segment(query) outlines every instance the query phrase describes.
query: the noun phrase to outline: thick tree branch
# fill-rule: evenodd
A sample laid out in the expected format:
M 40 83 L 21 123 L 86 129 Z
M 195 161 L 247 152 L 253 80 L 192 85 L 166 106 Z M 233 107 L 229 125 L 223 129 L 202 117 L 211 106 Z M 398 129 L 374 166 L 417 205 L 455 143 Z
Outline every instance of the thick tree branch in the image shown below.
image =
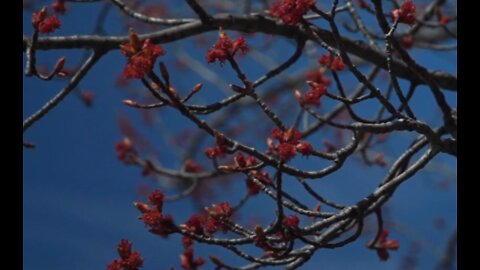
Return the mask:
M 281 36 L 293 39 L 303 39 L 315 41 L 317 38 L 300 29 L 296 26 L 286 25 L 282 23 L 260 15 L 250 15 L 236 16 L 221 14 L 213 17 L 211 23 L 207 25 L 198 20 L 188 23 L 144 35 L 140 35 L 141 38 L 151 38 L 154 43 L 168 43 L 210 31 L 217 31 L 220 26 L 227 30 L 232 30 L 249 33 L 257 32 Z M 119 45 L 128 41 L 128 36 L 107 36 L 75 35 L 73 36 L 64 36 L 39 38 L 37 45 L 37 50 L 61 49 L 88 48 L 94 48 L 106 50 L 111 50 L 118 49 Z M 387 70 L 387 57 L 385 53 L 372 47 L 364 42 L 350 39 L 346 37 L 342 37 L 342 42 L 347 52 L 357 56 L 382 68 Z M 449 90 L 457 90 L 457 77 L 442 71 L 430 71 L 429 75 L 441 88 Z M 392 62 L 392 72 L 397 76 L 414 82 L 425 83 L 419 77 L 411 72 L 405 63 L 394 59 Z M 331 32 L 321 28 L 317 28 L 316 33 L 326 43 L 331 46 L 335 46 L 336 42 Z M 26 49 L 29 38 L 24 35 L 23 42 L 23 49 Z

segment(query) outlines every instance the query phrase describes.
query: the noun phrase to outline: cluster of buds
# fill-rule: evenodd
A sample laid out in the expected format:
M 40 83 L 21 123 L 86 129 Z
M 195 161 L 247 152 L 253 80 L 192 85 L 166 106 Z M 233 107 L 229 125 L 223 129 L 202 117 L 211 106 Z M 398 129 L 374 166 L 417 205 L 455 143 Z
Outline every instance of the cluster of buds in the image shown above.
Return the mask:
M 51 33 L 60 28 L 61 24 L 61 23 L 57 16 L 53 15 L 48 16 L 48 8 L 44 6 L 41 10 L 32 14 L 32 25 L 37 32 L 42 33 Z
M 303 95 L 302 94 L 299 90 L 295 90 L 294 95 L 297 100 L 301 106 L 305 106 L 312 105 L 319 107 L 321 103 L 320 101 L 321 97 L 325 95 L 327 93 L 327 89 L 325 85 L 324 84 L 311 81 L 307 81 L 308 85 L 312 88 L 309 90 Z
M 134 29 L 130 29 L 130 39 L 129 43 L 124 44 L 120 45 L 121 51 L 127 58 L 127 64 L 124 69 L 123 74 L 126 79 L 135 78 L 140 79 L 149 74 L 152 70 L 157 57 L 161 56 L 165 54 L 165 50 L 159 45 L 154 45 L 150 39 L 145 39 L 142 43 Z
M 414 3 L 410 0 L 405 0 L 399 8 L 392 11 L 391 12 L 391 16 L 394 21 L 398 20 L 398 22 L 407 24 L 412 25 L 416 23 L 416 7 Z
M 301 133 L 296 130 L 292 128 L 287 129 L 286 131 L 282 131 L 276 128 L 272 132 L 272 137 L 267 139 L 268 151 L 270 153 L 275 154 L 283 161 L 287 161 L 293 158 L 296 154 L 298 152 L 305 156 L 310 155 L 314 150 L 312 146 L 309 142 L 304 141 L 300 141 Z M 278 142 L 276 145 L 272 140 L 277 140 Z
M 200 214 L 196 214 L 192 215 L 188 221 L 180 227 L 199 235 L 210 235 L 218 231 L 221 231 L 225 233 L 228 231 L 228 227 L 226 224 L 230 219 L 233 214 L 233 210 L 228 202 L 223 202 L 218 204 L 214 204 L 210 207 L 206 207 L 204 211 Z
M 379 257 L 382 261 L 384 261 L 388 260 L 389 256 L 388 250 L 396 250 L 398 249 L 400 245 L 398 241 L 399 240 L 387 240 L 389 233 L 387 230 L 382 230 L 382 231 L 379 238 L 377 242 L 373 243 L 373 241 L 369 241 L 366 246 L 370 248 L 376 250 Z
M 142 214 L 139 219 L 143 221 L 146 226 L 150 228 L 150 232 L 166 238 L 170 234 L 176 231 L 176 227 L 172 216 L 163 214 L 163 206 L 164 194 L 160 191 L 156 190 L 148 196 L 150 204 L 148 204 L 137 202 L 134 203 L 135 206 Z
M 135 162 L 136 154 L 137 156 L 137 151 L 135 148 L 133 143 L 129 138 L 125 137 L 119 142 L 115 144 L 115 148 L 117 155 L 118 159 L 122 161 L 127 164 L 130 164 Z
M 216 146 L 214 147 L 210 147 L 205 150 L 205 155 L 209 158 L 211 159 L 219 157 L 224 157 L 228 150 L 227 146 L 225 142 L 225 138 L 222 134 L 218 133 L 215 134 L 215 138 Z
M 320 65 L 328 68 L 332 70 L 333 71 L 341 71 L 345 69 L 346 67 L 341 57 L 340 56 L 336 56 L 332 54 L 328 54 L 324 55 L 321 55 L 318 61 Z
M 117 247 L 117 251 L 120 257 L 120 259 L 113 260 L 107 267 L 107 270 L 138 270 L 143 264 L 143 259 L 140 253 L 136 251 L 132 251 L 132 244 L 129 240 L 122 239 Z
M 223 64 L 225 60 L 229 59 L 234 57 L 237 52 L 239 51 L 243 54 L 247 53 L 249 49 L 245 39 L 242 35 L 234 40 L 231 40 L 221 27 L 219 33 L 219 38 L 217 42 L 208 50 L 207 55 L 207 63 L 213 63 L 218 61 Z
M 279 18 L 286 24 L 293 25 L 297 24 L 303 20 L 303 16 L 310 10 L 310 7 L 316 4 L 316 0 L 282 0 L 274 3 L 271 7 L 269 11 L 272 16 Z

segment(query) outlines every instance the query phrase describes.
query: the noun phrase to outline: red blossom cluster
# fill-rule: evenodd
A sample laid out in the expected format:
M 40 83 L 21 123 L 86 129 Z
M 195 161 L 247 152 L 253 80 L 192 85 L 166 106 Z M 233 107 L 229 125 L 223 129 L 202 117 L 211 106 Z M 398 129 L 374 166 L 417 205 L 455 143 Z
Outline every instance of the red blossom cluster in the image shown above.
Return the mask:
M 258 163 L 255 157 L 251 156 L 245 157 L 242 152 L 238 152 L 234 157 L 234 160 L 235 164 L 233 165 L 225 165 L 219 166 L 219 170 L 220 169 L 224 171 L 240 171 L 240 170 L 254 166 Z M 213 150 L 211 150 L 207 149 L 207 152 L 215 152 L 214 147 Z
M 117 155 L 118 159 L 128 164 L 134 162 L 134 157 L 136 156 L 137 152 L 135 148 L 134 147 L 133 143 L 129 138 L 125 137 L 124 139 L 119 142 L 115 144 L 115 148 Z
M 193 233 L 194 233 L 198 235 L 204 235 L 205 216 L 205 212 L 201 214 L 196 214 L 192 215 L 186 223 L 182 225 L 180 225 Z M 186 244 L 184 241 L 184 245 Z M 189 238 L 191 242 L 191 240 L 189 237 L 188 240 Z
M 410 0 L 405 0 L 400 7 L 400 8 L 392 10 L 391 12 L 391 16 L 394 21 L 398 20 L 398 22 L 407 24 L 412 25 L 416 23 L 416 7 L 414 3 Z
M 163 214 L 163 207 L 165 195 L 160 190 L 155 190 L 148 197 L 149 204 L 135 202 L 134 204 L 142 214 L 140 218 L 144 222 L 146 226 L 150 227 L 150 232 L 165 237 L 174 232 L 180 230 L 174 225 L 172 216 Z M 227 232 L 228 230 L 224 223 L 232 216 L 233 211 L 228 202 L 221 202 L 223 203 L 206 208 L 202 214 L 192 215 L 186 223 L 180 226 L 180 228 L 199 235 L 212 234 L 218 230 Z M 194 258 L 193 239 L 185 235 L 182 239 L 182 243 L 184 247 L 184 251 L 180 256 L 181 268 L 188 270 L 196 270 L 200 266 L 205 264 L 205 260 L 201 257 Z M 119 251 L 126 249 L 125 247 L 119 248 Z
M 228 202 L 223 202 L 219 204 L 214 204 L 210 207 L 205 208 L 205 211 L 200 214 L 196 214 L 192 215 L 188 221 L 180 226 L 187 230 L 199 235 L 210 235 L 218 231 L 221 231 L 225 233 L 228 232 L 228 228 L 224 223 L 228 222 L 233 214 L 233 210 Z M 184 245 L 189 242 L 187 238 L 183 240 Z
M 182 268 L 188 270 L 194 270 L 198 269 L 198 267 L 204 264 L 205 264 L 205 262 L 204 258 L 200 257 L 194 258 L 193 239 L 187 236 L 182 237 L 182 243 L 184 247 L 184 251 L 180 256 L 180 263 Z
M 268 173 L 269 172 L 265 172 L 254 170 L 253 170 L 249 172 L 249 176 L 246 181 L 246 185 L 250 195 L 255 195 L 259 193 L 261 187 L 254 182 L 253 179 L 254 178 L 262 183 L 262 184 L 267 185 L 271 185 L 272 181 Z
M 206 224 L 206 229 L 209 234 L 213 234 L 215 232 L 219 230 L 225 233 L 228 231 L 228 227 L 225 224 L 231 217 L 233 213 L 233 210 L 228 202 L 223 202 L 217 205 L 213 204 L 211 207 L 206 208 L 207 217 Z
M 143 259 L 140 253 L 136 251 L 132 252 L 132 244 L 129 240 L 122 239 L 117 247 L 117 251 L 120 257 L 120 259 L 113 260 L 107 267 L 107 270 L 138 270 L 143 264 Z
M 291 240 L 293 235 L 290 230 L 298 228 L 300 221 L 297 215 L 296 214 L 292 215 L 283 217 L 282 223 L 285 229 L 283 230 L 278 230 L 275 235 L 282 241 L 287 241 Z M 255 245 L 262 249 L 266 252 L 265 256 L 270 256 L 274 255 L 276 251 L 272 247 L 268 242 L 264 231 L 258 224 L 255 228 Z
M 48 8 L 44 6 L 41 10 L 32 14 L 32 24 L 35 30 L 36 30 L 40 33 L 51 33 L 60 28 L 61 24 L 60 20 L 54 15 L 48 16 Z
M 205 264 L 205 259 L 201 257 L 196 257 L 198 258 L 194 259 L 194 253 L 193 246 L 188 246 L 180 256 L 181 266 L 181 267 L 186 270 L 194 270 L 198 269 L 198 267 L 204 264 Z
M 306 79 L 310 81 L 311 81 L 328 86 L 331 84 L 331 79 L 326 76 L 325 77 L 325 73 L 323 69 L 313 69 L 315 70 L 311 70 L 306 73 Z
M 293 25 L 298 23 L 302 21 L 304 15 L 309 11 L 310 7 L 316 4 L 316 0 L 282 0 L 276 2 L 272 5 L 270 9 L 270 13 L 272 16 L 280 18 L 285 24 Z
M 399 240 L 387 240 L 389 233 L 387 230 L 383 230 L 381 233 L 379 238 L 377 242 L 371 247 L 372 241 L 367 242 L 367 247 L 369 247 L 376 250 L 379 257 L 382 261 L 384 261 L 388 260 L 389 256 L 388 250 L 396 250 L 398 249 L 400 245 L 398 241 Z
M 225 143 L 225 139 L 223 135 L 217 133 L 215 136 L 216 146 L 207 148 L 204 152 L 207 157 L 211 159 L 218 157 L 224 157 L 227 152 L 227 147 Z
M 285 131 L 275 128 L 272 132 L 272 137 L 267 140 L 270 154 L 271 153 L 277 154 L 281 160 L 286 161 L 292 159 L 298 151 L 305 156 L 309 155 L 313 152 L 313 148 L 310 143 L 303 141 L 299 141 L 301 133 L 294 129 L 290 128 Z M 274 144 L 272 139 L 278 140 L 279 144 Z
M 310 155 L 313 151 L 314 150 L 312 146 L 309 142 L 301 141 L 296 146 L 296 151 L 300 153 L 304 156 L 306 156 Z
M 286 227 L 293 228 L 297 228 L 299 224 L 300 221 L 297 215 L 293 215 L 289 216 L 285 216 L 283 219 L 283 223 Z
M 276 232 L 276 234 L 280 240 L 287 241 L 291 240 L 294 236 L 291 231 L 297 229 L 300 222 L 299 218 L 296 214 L 288 216 L 284 216 L 282 222 L 285 228 L 284 230 L 280 230 Z
M 170 234 L 174 232 L 176 229 L 172 215 L 164 215 L 162 212 L 164 195 L 161 191 L 155 190 L 148 197 L 150 204 L 148 204 L 137 202 L 134 203 L 135 206 L 142 214 L 140 218 L 146 226 L 150 227 L 150 232 L 161 236 L 166 237 Z
M 326 55 L 324 55 L 320 56 L 319 61 L 318 61 L 321 66 L 324 66 L 332 70 L 333 71 L 341 71 L 345 69 L 346 67 L 344 63 L 343 62 L 341 57 L 330 54 Z
M 132 28 L 130 35 L 130 42 L 125 44 L 120 45 L 121 51 L 128 58 L 127 64 L 124 69 L 123 74 L 126 79 L 136 78 L 140 79 L 151 72 L 157 57 L 161 56 L 165 54 L 165 50 L 159 45 L 154 45 L 150 39 L 145 39 L 142 45 L 140 41 L 138 36 Z
M 256 224 L 255 231 L 255 235 L 256 233 L 255 240 L 255 246 L 256 246 L 263 249 L 263 250 L 267 251 L 270 249 L 266 242 L 266 236 L 261 226 L 257 225 Z
M 327 93 L 327 90 L 325 85 L 320 83 L 317 83 L 312 81 L 308 81 L 308 86 L 313 87 L 304 94 L 303 96 L 299 90 L 295 90 L 295 96 L 301 106 L 305 106 L 309 105 L 320 106 L 320 98 Z
M 254 166 L 257 164 L 257 161 L 255 157 L 251 156 L 246 157 L 240 152 L 236 154 L 234 158 L 235 163 L 238 168 L 242 168 Z
M 203 167 L 194 161 L 190 159 L 186 159 L 184 163 L 184 168 L 185 172 L 192 173 L 199 173 L 203 171 Z
M 206 58 L 208 63 L 214 63 L 216 60 L 222 63 L 229 58 L 233 58 L 238 51 L 244 54 L 249 51 L 245 38 L 241 36 L 232 41 L 224 31 L 220 27 L 219 34 L 219 38 L 217 42 L 208 50 Z

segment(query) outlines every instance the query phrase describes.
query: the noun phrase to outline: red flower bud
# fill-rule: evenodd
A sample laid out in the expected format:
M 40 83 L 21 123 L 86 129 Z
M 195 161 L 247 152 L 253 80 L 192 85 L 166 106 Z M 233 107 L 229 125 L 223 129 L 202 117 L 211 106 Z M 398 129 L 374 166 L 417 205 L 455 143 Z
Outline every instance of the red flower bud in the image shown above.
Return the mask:
M 51 4 L 52 9 L 56 12 L 62 14 L 64 14 L 66 10 L 65 5 L 65 0 L 57 0 L 57 2 Z
M 122 239 L 118 245 L 117 247 L 117 251 L 119 255 L 122 259 L 126 259 L 130 256 L 132 252 L 131 247 L 132 249 L 132 244 L 130 241 L 123 239 Z
M 139 51 L 140 50 L 142 45 L 141 44 L 140 40 L 135 30 L 136 29 L 130 28 L 129 35 L 130 43 L 133 48 L 135 51 Z
M 63 68 L 66 61 L 66 58 L 65 57 L 61 57 L 56 63 L 54 69 L 54 73 L 58 74 Z
M 305 156 L 306 156 L 310 155 L 313 151 L 313 149 L 312 145 L 308 142 L 306 142 L 302 141 L 296 145 L 296 150 L 301 153 Z
M 147 204 L 139 202 L 135 202 L 133 203 L 136 208 L 142 213 L 144 213 L 148 212 L 152 210 L 150 206 Z
M 269 11 L 272 16 L 280 18 L 285 24 L 293 25 L 298 23 L 302 20 L 303 16 L 307 13 L 312 5 L 315 5 L 316 0 L 282 0 L 278 1 L 272 5 Z
M 283 219 L 283 224 L 288 227 L 293 228 L 297 228 L 299 224 L 300 221 L 297 215 L 293 215 L 289 216 L 285 216 Z
M 38 29 L 40 23 L 43 22 L 46 17 L 48 13 L 48 11 L 47 7 L 43 7 L 39 12 L 34 12 L 32 15 L 32 24 L 35 29 Z
M 206 58 L 208 63 L 212 63 L 218 61 L 222 63 L 230 57 L 234 57 L 239 50 L 244 55 L 249 49 L 246 42 L 245 38 L 241 36 L 236 39 L 232 41 L 220 26 L 219 33 L 219 38 L 217 42 L 208 50 Z
M 415 24 L 416 20 L 416 7 L 411 0 L 405 0 L 400 7 L 400 8 L 396 9 L 391 12 L 391 16 L 393 20 L 397 20 L 401 23 L 409 24 L 410 25 Z

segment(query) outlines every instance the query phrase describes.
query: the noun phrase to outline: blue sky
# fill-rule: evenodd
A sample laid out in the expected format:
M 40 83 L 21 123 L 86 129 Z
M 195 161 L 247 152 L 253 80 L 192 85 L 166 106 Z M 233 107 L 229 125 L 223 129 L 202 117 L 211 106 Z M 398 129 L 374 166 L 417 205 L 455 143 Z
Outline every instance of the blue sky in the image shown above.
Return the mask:
M 93 107 L 87 108 L 73 92 L 61 104 L 24 134 L 24 140 L 37 144 L 35 150 L 23 149 L 23 233 L 24 237 L 23 258 L 24 270 L 103 269 L 116 255 L 116 244 L 123 238 L 130 239 L 145 258 L 145 269 L 167 269 L 171 266 L 179 267 L 178 255 L 183 251 L 177 235 L 167 240 L 150 234 L 138 218 L 138 212 L 131 203 L 142 199 L 136 192 L 140 184 L 155 186 L 151 180 L 142 177 L 138 168 L 122 165 L 115 155 L 114 144 L 123 137 L 118 124 L 119 114 L 127 116 L 137 128 L 143 127 L 142 119 L 135 110 L 124 106 L 121 100 L 132 96 L 115 85 L 115 78 L 121 73 L 125 60 L 119 51 L 113 51 L 104 57 L 89 73 L 77 89 L 93 91 L 95 95 Z M 399 188 L 389 205 L 388 218 L 398 225 L 391 229 L 391 238 L 399 239 L 402 245 L 399 251 L 393 252 L 388 262 L 380 262 L 374 251 L 366 249 L 365 244 L 373 234 L 367 232 L 356 243 L 338 250 L 322 250 L 309 262 L 302 269 L 373 269 L 397 269 L 402 258 L 408 251 L 413 239 L 420 243 L 419 269 L 433 269 L 450 233 L 456 228 L 456 160 L 443 155 L 434 160 L 434 164 Z M 356 201 L 369 193 L 382 178 L 386 169 L 375 167 L 366 171 L 359 158 L 348 161 L 343 170 L 324 181 L 313 184 L 328 197 L 344 202 Z M 160 152 L 159 160 L 167 166 L 178 168 L 179 164 L 172 159 L 171 146 L 157 139 L 167 135 L 166 126 L 179 131 L 185 124 L 172 127 L 172 123 L 187 123 L 177 112 L 159 110 L 165 125 L 140 131 Z M 24 118 L 35 111 L 64 85 L 65 81 L 42 82 L 34 78 L 25 78 L 23 88 Z M 64 18 L 64 25 L 57 35 L 88 34 L 93 28 L 93 17 L 102 4 L 85 5 L 70 5 L 71 9 Z M 170 68 L 173 82 L 180 88 L 188 88 L 205 79 L 187 71 L 175 71 L 175 51 L 178 45 L 166 44 L 167 55 L 165 60 Z M 422 50 L 412 52 L 427 67 L 440 68 L 456 74 L 456 53 L 434 54 Z M 437 122 L 438 110 L 424 100 L 431 100 L 428 90 L 420 88 L 413 101 L 418 114 L 426 121 Z M 173 214 L 180 223 L 199 208 L 189 198 L 166 204 L 166 211 Z M 76 63 L 81 53 L 66 51 L 38 52 L 38 62 L 51 67 L 60 56 L 67 55 L 67 63 Z M 246 208 L 255 209 L 255 214 L 267 220 L 272 216 L 271 203 L 264 195 L 247 202 Z M 220 249 L 196 244 L 196 254 L 206 257 L 213 252 L 228 261 L 240 264 L 241 260 Z M 383 150 L 389 155 L 398 155 L 412 134 L 401 133 L 399 139 L 385 145 Z M 118 10 L 114 9 L 107 18 L 106 27 L 111 35 L 125 34 L 125 28 L 118 26 Z M 216 189 L 232 200 L 239 197 L 238 189 L 244 191 L 244 184 L 241 180 L 228 187 L 219 187 Z M 239 61 L 252 77 L 260 76 L 265 70 L 248 57 Z M 281 51 L 264 52 L 274 60 L 285 58 L 285 51 L 292 51 L 293 47 L 287 42 L 280 42 L 274 46 Z M 199 62 L 204 61 L 204 52 L 196 49 L 191 39 L 181 44 Z M 209 69 L 223 75 L 225 81 L 234 81 L 234 74 L 226 67 L 210 64 Z M 221 93 L 208 87 L 206 82 L 206 93 L 197 100 L 220 97 Z M 30 14 L 24 11 L 24 33 L 31 33 Z M 293 73 L 311 60 L 303 59 L 286 73 Z M 434 223 L 437 218 L 445 219 L 445 229 L 435 229 Z M 316 166 L 310 159 L 297 159 L 308 166 Z M 456 96 L 450 93 L 446 96 L 452 104 L 456 104 Z M 286 183 L 293 193 L 297 185 Z M 241 218 L 253 213 L 242 211 Z M 211 262 L 204 269 L 212 269 Z M 228 33 L 235 37 L 237 33 Z

